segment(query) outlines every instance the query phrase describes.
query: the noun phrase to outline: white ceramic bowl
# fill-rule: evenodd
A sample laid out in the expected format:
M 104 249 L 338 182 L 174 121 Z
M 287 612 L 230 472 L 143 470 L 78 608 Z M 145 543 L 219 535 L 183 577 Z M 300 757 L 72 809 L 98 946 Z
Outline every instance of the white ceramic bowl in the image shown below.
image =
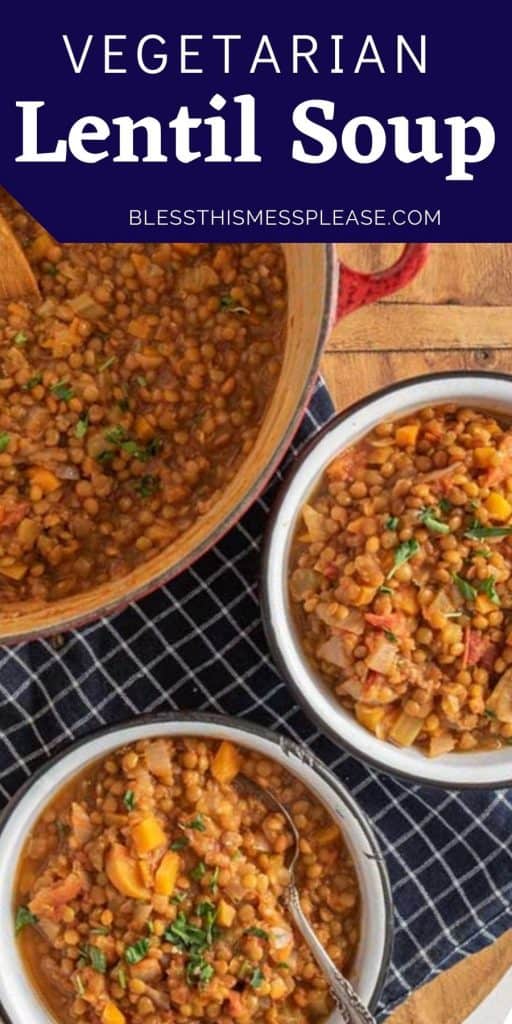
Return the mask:
M 357 804 L 337 778 L 307 750 L 260 728 L 220 716 L 175 714 L 139 719 L 137 724 L 125 724 L 106 729 L 74 744 L 55 758 L 30 780 L 9 805 L 0 821 L 0 919 L 4 921 L 4 938 L 0 960 L 0 1014 L 7 1024 L 51 1024 L 52 1020 L 28 982 L 16 946 L 13 923 L 13 889 L 17 864 L 25 838 L 42 810 L 57 791 L 90 763 L 106 755 L 123 744 L 154 736 L 194 736 L 219 740 L 227 739 L 267 755 L 300 779 L 339 823 L 357 870 L 362 902 L 361 939 L 351 979 L 365 1003 L 375 1009 L 387 970 L 392 944 L 392 910 L 389 883 L 384 860 L 370 825 Z M 341 1015 L 335 1010 L 327 1024 L 343 1024 Z
M 512 417 L 512 377 L 491 373 L 454 372 L 428 375 L 398 383 L 368 397 L 332 419 L 315 437 L 296 461 L 282 488 L 267 529 L 262 570 L 262 595 L 263 617 L 268 640 L 277 666 L 290 685 L 294 695 L 313 719 L 344 748 L 377 768 L 422 784 L 458 788 L 478 787 L 495 788 L 512 785 L 512 748 L 495 751 L 445 755 L 431 760 L 414 748 L 400 748 L 377 738 L 358 723 L 354 716 L 343 708 L 334 694 L 312 669 L 303 654 L 299 636 L 291 614 L 288 586 L 288 567 L 292 540 L 301 509 L 318 483 L 323 471 L 337 453 L 356 442 L 383 420 L 400 417 L 421 407 L 443 403 L 455 403 L 485 409 Z

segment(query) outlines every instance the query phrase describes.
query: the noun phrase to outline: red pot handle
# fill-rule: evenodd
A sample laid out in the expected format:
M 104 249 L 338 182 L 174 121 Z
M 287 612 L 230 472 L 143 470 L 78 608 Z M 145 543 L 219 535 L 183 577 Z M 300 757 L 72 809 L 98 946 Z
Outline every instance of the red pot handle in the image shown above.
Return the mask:
M 392 266 L 380 271 L 369 273 L 358 272 L 340 263 L 336 320 L 364 305 L 375 301 L 400 289 L 413 279 L 426 262 L 430 245 L 426 243 L 412 243 L 405 245 L 400 257 Z

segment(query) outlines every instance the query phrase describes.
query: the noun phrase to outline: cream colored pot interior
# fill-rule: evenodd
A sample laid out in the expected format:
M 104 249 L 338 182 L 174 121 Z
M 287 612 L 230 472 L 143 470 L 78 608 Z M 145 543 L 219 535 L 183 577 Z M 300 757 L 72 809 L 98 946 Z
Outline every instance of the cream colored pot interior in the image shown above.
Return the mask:
M 279 382 L 265 417 L 254 449 L 226 490 L 218 504 L 169 547 L 124 577 L 87 592 L 42 607 L 28 604 L 3 609 L 0 621 L 0 642 L 11 642 L 76 625 L 99 614 L 106 614 L 121 605 L 137 598 L 180 571 L 202 554 L 232 526 L 258 494 L 281 458 L 298 424 L 301 411 L 304 407 L 333 309 L 335 274 L 333 248 L 318 244 L 290 244 L 284 246 L 287 270 L 288 296 L 288 312 L 285 354 Z

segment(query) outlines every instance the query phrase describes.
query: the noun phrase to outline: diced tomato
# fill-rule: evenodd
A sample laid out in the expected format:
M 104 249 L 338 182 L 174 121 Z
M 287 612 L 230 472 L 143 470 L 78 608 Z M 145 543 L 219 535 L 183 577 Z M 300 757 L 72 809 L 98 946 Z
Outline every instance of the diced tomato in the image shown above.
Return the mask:
M 0 527 L 9 528 L 18 525 L 27 514 L 30 507 L 27 502 L 23 502 L 7 503 L 0 505 Z
M 475 665 L 481 662 L 489 648 L 489 642 L 480 631 L 472 630 L 466 626 L 465 637 L 465 647 L 463 657 L 463 668 Z
M 333 580 L 337 578 L 339 574 L 339 569 L 334 563 L 329 563 L 324 567 L 323 571 L 323 575 L 328 579 Z
M 384 615 L 380 615 L 372 613 L 365 613 L 365 620 L 372 626 L 378 629 L 386 630 L 396 634 L 402 632 L 405 624 L 404 617 L 401 613 L 395 612 Z

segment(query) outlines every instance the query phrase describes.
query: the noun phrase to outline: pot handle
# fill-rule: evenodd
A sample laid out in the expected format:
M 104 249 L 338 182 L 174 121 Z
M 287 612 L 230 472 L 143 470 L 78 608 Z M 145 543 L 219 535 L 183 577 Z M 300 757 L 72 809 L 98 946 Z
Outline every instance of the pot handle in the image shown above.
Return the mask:
M 382 298 L 403 287 L 416 276 L 426 262 L 430 245 L 426 243 L 407 243 L 398 259 L 391 267 L 376 272 L 366 273 L 356 271 L 346 266 L 340 260 L 339 269 L 338 294 L 336 314 L 336 321 L 364 305 Z

